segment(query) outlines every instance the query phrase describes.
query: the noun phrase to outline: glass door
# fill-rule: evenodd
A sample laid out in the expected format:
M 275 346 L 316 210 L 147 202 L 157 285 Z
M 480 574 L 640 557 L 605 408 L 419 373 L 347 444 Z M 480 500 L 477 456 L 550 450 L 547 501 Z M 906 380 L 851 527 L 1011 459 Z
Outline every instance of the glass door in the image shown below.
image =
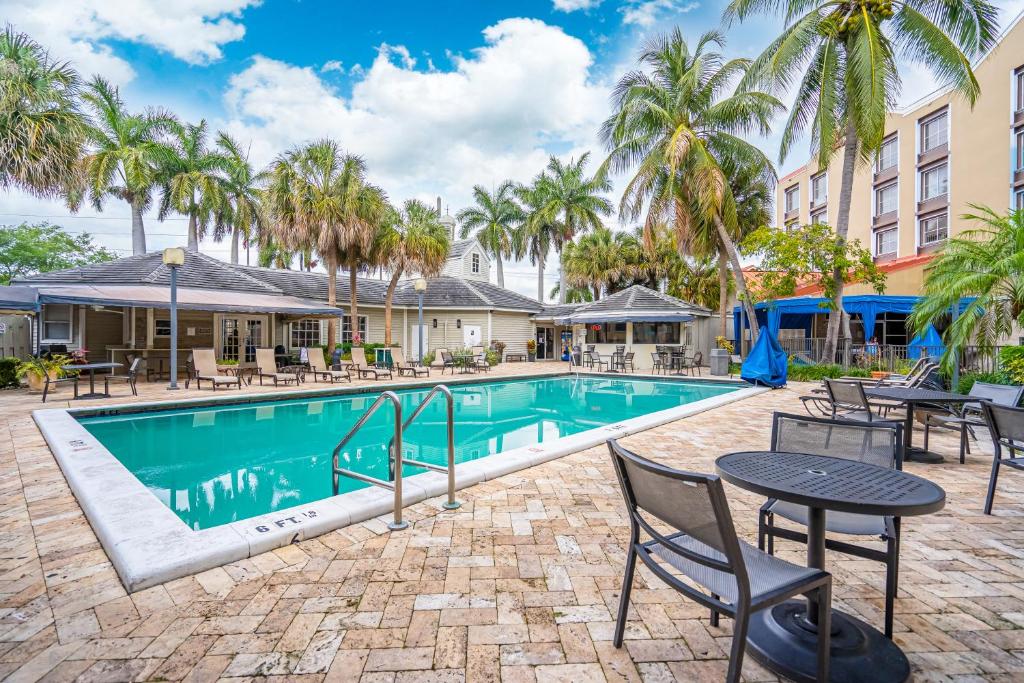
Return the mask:
M 224 316 L 221 320 L 220 338 L 220 358 L 224 360 L 235 360 L 241 363 L 254 363 L 256 359 L 256 348 L 265 344 L 264 331 L 266 327 L 265 317 Z

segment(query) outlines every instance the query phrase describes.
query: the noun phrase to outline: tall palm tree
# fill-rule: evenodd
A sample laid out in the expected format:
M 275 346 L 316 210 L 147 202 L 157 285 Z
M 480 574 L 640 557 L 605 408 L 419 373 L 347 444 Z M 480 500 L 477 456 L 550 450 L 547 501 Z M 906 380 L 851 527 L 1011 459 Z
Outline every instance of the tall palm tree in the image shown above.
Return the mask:
M 838 146 L 843 149 L 838 211 L 835 228 L 838 241 L 846 241 L 855 171 L 858 162 L 870 160 L 880 147 L 885 131 L 885 116 L 898 99 L 900 84 L 898 58 L 928 67 L 942 84 L 950 86 L 973 104 L 981 91 L 970 65 L 970 59 L 992 47 L 997 35 L 997 9 L 985 0 L 908 0 L 904 2 L 853 0 L 733 0 L 725 12 L 726 21 L 743 20 L 755 13 L 782 11 L 786 26 L 781 35 L 754 61 L 740 85 L 741 89 L 767 86 L 784 92 L 799 78 L 796 96 L 783 132 L 779 158 L 783 160 L 809 126 L 819 169 L 828 168 Z M 830 315 L 825 353 L 829 358 L 835 355 L 841 315 Z M 832 310 L 842 312 L 843 272 L 832 273 L 838 295 Z
M 457 219 L 462 225 L 460 235 L 462 239 L 467 239 L 472 231 L 476 231 L 475 236 L 486 252 L 496 259 L 498 285 L 504 288 L 503 259 L 511 259 L 518 251 L 515 229 L 522 222 L 523 212 L 514 199 L 515 183 L 506 179 L 491 194 L 481 185 L 474 186 L 473 195 L 475 206 L 468 207 L 457 213 Z
M 173 149 L 163 138 L 177 123 L 173 116 L 160 110 L 151 110 L 141 113 L 129 113 L 117 89 L 100 77 L 95 77 L 89 84 L 82 97 L 91 111 L 91 119 L 86 128 L 86 135 L 90 149 L 81 160 L 84 190 L 96 210 L 101 210 L 105 197 L 114 196 L 129 203 L 132 215 L 132 246 L 134 255 L 147 253 L 143 213 L 151 204 L 153 189 L 158 181 L 158 171 L 174 157 Z M 76 211 L 84 195 L 71 196 L 71 208 Z
M 716 31 L 703 34 L 692 51 L 677 28 L 668 36 L 654 39 L 642 51 L 638 60 L 649 70 L 629 72 L 619 80 L 614 91 L 615 111 L 603 124 L 601 134 L 610 152 L 604 166 L 618 173 L 638 168 L 624 190 L 619 213 L 627 220 L 637 219 L 646 208 L 645 237 L 652 234 L 654 226 L 663 219 L 673 225 L 680 249 L 693 242 L 702 226 L 713 226 L 720 245 L 730 260 L 739 293 L 748 314 L 754 335 L 758 330 L 744 280 L 733 235 L 737 221 L 737 207 L 723 166 L 753 165 L 763 170 L 767 182 L 775 179 L 771 164 L 759 149 L 739 136 L 746 133 L 768 134 L 773 116 L 782 108 L 777 99 L 761 92 L 746 91 L 723 97 L 722 92 L 732 80 L 743 75 L 749 62 L 737 58 L 726 62 L 711 48 L 724 46 L 724 37 Z
M 213 217 L 224 210 L 226 201 L 225 178 L 230 171 L 231 163 L 227 156 L 207 145 L 208 126 L 204 119 L 197 124 L 174 125 L 173 132 L 176 142 L 174 155 L 168 159 L 160 170 L 162 193 L 158 216 L 161 221 L 173 210 L 188 216 L 188 237 L 187 246 L 190 251 L 197 252 L 199 240 L 205 237 L 207 228 Z
M 713 309 L 720 302 L 721 284 L 718 277 L 719 270 L 714 259 L 707 258 L 699 259 L 690 257 L 680 259 L 678 266 L 675 270 L 669 283 L 668 294 L 704 307 Z M 727 279 L 725 288 L 729 288 Z
M 390 345 L 392 340 L 392 306 L 394 293 L 401 278 L 407 273 L 416 272 L 425 277 L 433 277 L 440 273 L 448 256 L 450 245 L 447 229 L 440 221 L 437 212 L 418 200 L 406 200 L 401 212 L 391 209 L 376 237 L 373 250 L 377 256 L 373 260 L 390 269 L 391 275 L 386 292 L 385 303 L 385 345 Z
M 566 295 L 566 303 L 573 304 L 594 302 L 594 297 L 593 292 L 589 287 L 569 285 Z M 550 297 L 556 299 L 558 298 L 561 287 L 557 282 L 550 292 Z
M 936 259 L 927 267 L 921 298 L 910 319 L 912 328 L 920 332 L 930 325 L 948 318 L 953 307 L 965 299 L 971 300 L 943 334 L 947 349 L 946 360 L 966 345 L 976 345 L 990 348 L 1024 325 L 1024 209 L 1013 210 L 1002 216 L 986 206 L 970 205 L 974 211 L 961 217 L 976 223 L 977 227 L 963 232 L 950 239 Z
M 348 249 L 369 248 L 376 222 L 383 213 L 386 203 L 383 193 L 365 182 L 365 164 L 361 158 L 344 152 L 334 140 L 321 139 L 283 153 L 271 165 L 266 193 L 266 206 L 274 238 L 283 248 L 293 251 L 311 249 L 316 251 L 325 264 L 328 278 L 328 305 L 337 306 L 337 273 L 341 257 Z M 357 333 L 356 269 L 352 268 L 350 315 L 353 322 L 353 334 Z M 334 348 L 337 340 L 335 324 L 328 325 L 328 348 Z
M 75 178 L 75 168 L 82 151 L 85 135 L 84 120 L 78 104 L 79 76 L 67 63 L 54 63 L 43 48 L 26 35 L 7 27 L 0 35 L 0 187 L 18 187 L 38 196 L 53 196 L 68 190 Z
M 248 159 L 248 152 L 243 150 L 237 141 L 227 134 L 222 132 L 217 136 L 217 148 L 227 161 L 224 183 L 225 202 L 221 205 L 217 223 L 217 234 L 228 228 L 231 232 L 230 262 L 236 265 L 239 261 L 239 245 L 243 239 L 246 246 L 255 238 L 266 232 L 267 225 L 262 207 L 262 185 L 265 178 L 262 174 L 258 173 Z
M 294 258 L 294 254 L 284 249 L 280 242 L 275 239 L 271 236 L 266 236 L 260 238 L 257 260 L 258 266 L 266 268 L 274 268 L 288 270 L 290 269 Z
M 611 182 L 601 170 L 593 176 L 587 176 L 584 169 L 589 157 L 589 152 L 576 159 L 570 159 L 566 164 L 552 155 L 545 171 L 537 181 L 543 202 L 537 214 L 537 219 L 546 225 L 558 225 L 559 229 L 553 232 L 553 244 L 560 256 L 564 248 L 578 233 L 602 227 L 601 217 L 610 214 L 613 209 L 612 203 L 600 194 L 611 190 Z M 565 282 L 564 263 L 559 259 L 559 282 Z M 559 303 L 565 303 L 566 287 L 559 290 Z
M 600 299 L 603 292 L 607 292 L 616 281 L 625 276 L 631 269 L 630 247 L 627 234 L 620 232 L 614 232 L 602 226 L 565 245 L 562 256 L 564 280 L 559 281 L 575 287 L 588 287 L 592 290 L 594 300 Z
M 558 221 L 542 213 L 547 203 L 546 195 L 549 184 L 546 179 L 546 174 L 542 172 L 530 185 L 518 185 L 513 192 L 521 204 L 523 219 L 516 231 L 516 241 L 523 255 L 528 255 L 532 264 L 538 267 L 538 281 L 537 298 L 541 303 L 545 302 L 544 272 L 547 256 L 555 239 L 556 232 L 561 229 Z M 560 300 L 566 295 L 559 293 Z

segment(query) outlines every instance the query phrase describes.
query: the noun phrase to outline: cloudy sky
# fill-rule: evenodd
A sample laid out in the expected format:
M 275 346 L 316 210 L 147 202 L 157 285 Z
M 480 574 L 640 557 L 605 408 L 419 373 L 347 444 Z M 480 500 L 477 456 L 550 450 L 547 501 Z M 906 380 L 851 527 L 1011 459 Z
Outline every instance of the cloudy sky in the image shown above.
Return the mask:
M 616 79 L 633 66 L 637 49 L 650 37 L 678 26 L 688 38 L 718 27 L 725 0 L 550 0 L 357 3 L 311 0 L 0 0 L 0 17 L 45 45 L 56 59 L 71 61 L 83 75 L 100 74 L 118 84 L 131 107 L 160 106 L 191 122 L 203 118 L 250 145 L 252 157 L 261 165 L 286 148 L 324 135 L 338 139 L 346 149 L 366 157 L 372 177 L 396 203 L 412 196 L 432 202 L 438 195 L 453 214 L 466 204 L 473 184 L 494 185 L 507 178 L 526 182 L 542 168 L 550 154 L 575 157 L 587 151 L 602 159 L 596 130 L 609 111 L 609 90 Z M 61 204 L 10 194 L 0 196 L 0 225 L 46 219 L 73 232 L 90 231 L 102 245 L 130 254 L 128 207 L 112 199 L 99 215 L 89 206 L 74 216 Z M 728 56 L 755 56 L 781 28 L 774 19 L 758 18 L 728 29 Z M 152 250 L 184 243 L 185 219 L 147 222 L 148 245 Z M 527 294 L 536 294 L 536 273 L 527 262 L 506 267 L 506 285 Z M 926 71 L 904 73 L 904 101 L 912 101 L 935 87 Z M 1024 0 L 999 1 L 1005 22 L 1024 7 Z M 203 243 L 201 251 L 226 260 L 228 244 Z M 779 164 L 782 174 L 804 162 L 802 150 Z M 762 141 L 774 155 L 776 139 Z

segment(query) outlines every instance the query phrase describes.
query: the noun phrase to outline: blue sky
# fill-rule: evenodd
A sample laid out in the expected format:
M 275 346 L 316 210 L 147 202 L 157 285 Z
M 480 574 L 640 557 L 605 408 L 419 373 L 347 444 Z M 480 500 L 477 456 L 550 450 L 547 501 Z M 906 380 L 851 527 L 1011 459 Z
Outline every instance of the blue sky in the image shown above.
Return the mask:
M 596 129 L 608 113 L 608 94 L 616 78 L 633 66 L 637 49 L 649 38 L 678 26 L 689 39 L 719 26 L 725 0 L 560 0 L 416 2 L 331 2 L 316 0 L 15 0 L 0 0 L 0 16 L 47 46 L 56 58 L 70 60 L 86 77 L 97 72 L 119 85 L 132 107 L 161 106 L 190 121 L 206 118 L 214 129 L 227 130 L 251 147 L 252 158 L 263 164 L 285 148 L 328 135 L 367 159 L 371 176 L 397 202 L 413 197 L 431 201 L 439 194 L 453 214 L 467 202 L 473 184 L 493 185 L 507 178 L 526 182 L 542 168 L 549 154 L 602 156 Z M 112 199 L 99 216 L 89 206 L 74 217 L 58 202 L 46 202 L 15 194 L 0 195 L 0 223 L 11 223 L 43 216 L 74 231 L 90 230 L 105 244 L 124 253 L 130 245 L 127 207 Z M 756 18 L 728 30 L 727 56 L 755 56 L 782 27 L 772 18 Z M 184 221 L 176 217 L 159 224 L 153 217 L 146 224 L 151 249 L 183 243 Z M 535 294 L 535 273 L 525 262 L 506 269 L 507 286 Z M 915 99 L 934 85 L 925 74 L 907 74 L 905 100 Z M 203 243 L 203 251 L 226 259 L 227 244 Z M 804 162 L 802 149 L 780 166 L 782 174 Z M 1024 0 L 1006 0 L 1005 15 L 1018 11 Z M 762 141 L 765 150 L 775 157 L 776 140 Z

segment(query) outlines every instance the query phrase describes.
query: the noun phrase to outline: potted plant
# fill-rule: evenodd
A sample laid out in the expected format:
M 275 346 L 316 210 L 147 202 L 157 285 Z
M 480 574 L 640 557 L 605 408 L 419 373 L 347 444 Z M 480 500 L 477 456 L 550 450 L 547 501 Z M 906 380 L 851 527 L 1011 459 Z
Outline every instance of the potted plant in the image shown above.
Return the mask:
M 526 344 L 528 359 L 529 362 L 534 362 L 536 358 L 537 345 L 535 339 L 529 339 Z
M 504 356 L 504 352 L 507 346 L 504 342 L 497 340 L 492 340 L 490 345 L 492 350 L 497 354 L 498 362 L 501 362 Z
M 70 351 L 70 364 L 79 365 L 88 364 L 88 350 L 80 348 Z
M 47 375 L 52 380 L 58 379 L 62 374 L 62 366 L 69 364 L 71 359 L 67 356 L 61 355 L 55 355 L 48 359 L 42 357 L 29 359 L 21 362 L 18 366 L 16 373 L 19 379 L 25 378 L 31 392 L 42 392 Z

